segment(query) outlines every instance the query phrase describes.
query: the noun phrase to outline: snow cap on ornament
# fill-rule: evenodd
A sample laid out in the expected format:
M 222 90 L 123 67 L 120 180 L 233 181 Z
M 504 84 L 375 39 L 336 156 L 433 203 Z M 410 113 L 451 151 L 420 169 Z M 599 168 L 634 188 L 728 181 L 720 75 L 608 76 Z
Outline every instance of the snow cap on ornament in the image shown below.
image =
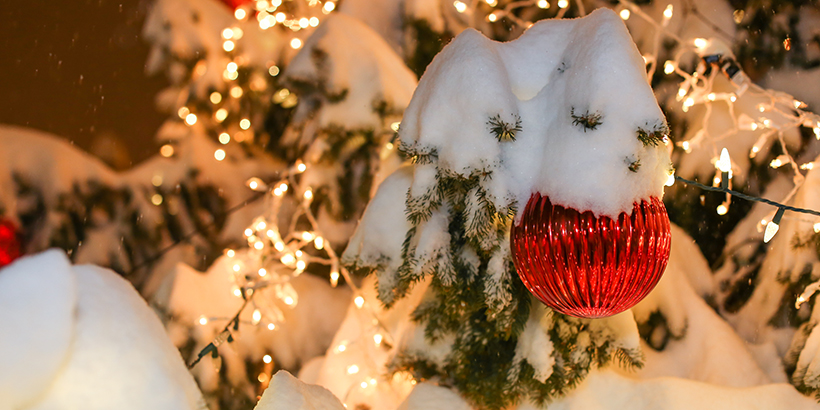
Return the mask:
M 563 313 L 584 317 L 604 317 L 629 309 L 656 285 L 669 257 L 669 221 L 660 198 L 671 174 L 666 121 L 646 80 L 645 64 L 620 18 L 609 9 L 600 9 L 583 18 L 571 20 L 547 20 L 536 23 L 518 39 L 507 43 L 493 42 L 474 30 L 466 30 L 451 42 L 430 64 L 405 114 L 399 133 L 402 148 L 411 153 L 428 153 L 436 158 L 437 166 L 465 176 L 481 172 L 493 174 L 481 184 L 498 210 L 517 204 L 518 211 L 511 234 L 511 247 L 516 268 L 525 285 L 544 303 Z

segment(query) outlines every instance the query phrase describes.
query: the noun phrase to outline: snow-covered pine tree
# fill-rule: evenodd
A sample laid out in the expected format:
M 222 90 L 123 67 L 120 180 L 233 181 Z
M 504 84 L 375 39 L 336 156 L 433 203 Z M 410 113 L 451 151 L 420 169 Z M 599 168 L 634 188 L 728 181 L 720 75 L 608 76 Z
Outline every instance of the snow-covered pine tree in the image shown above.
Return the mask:
M 767 246 L 763 240 L 763 221 L 771 220 L 772 206 L 757 203 L 728 237 L 724 263 L 715 273 L 721 290 L 716 301 L 723 315 L 750 344 L 766 350 L 781 361 L 781 381 L 789 381 L 802 392 L 817 395 L 820 391 L 820 370 L 817 366 L 818 344 L 818 308 L 816 293 L 820 276 L 819 225 L 809 217 L 795 214 L 783 218 L 778 233 Z M 819 188 L 817 170 L 811 170 L 806 174 L 805 179 L 790 203 L 798 208 L 820 209 L 817 193 Z M 792 184 L 787 178 L 779 177 L 770 184 L 764 195 L 778 197 L 786 195 Z
M 238 229 L 236 215 L 227 217 L 224 212 L 229 206 L 245 199 L 248 194 L 243 186 L 244 171 L 232 164 L 224 163 L 212 164 L 213 145 L 208 141 L 199 141 L 191 148 L 191 156 L 170 158 L 154 157 L 130 170 L 118 174 L 100 161 L 49 134 L 13 127 L 1 127 L 0 132 L 0 146 L 2 153 L 0 164 L 0 214 L 20 223 L 25 253 L 34 253 L 53 247 L 64 249 L 74 262 L 96 264 L 109 267 L 124 275 L 137 287 L 149 293 L 155 284 L 148 283 L 154 267 L 183 260 L 196 266 L 207 266 L 221 251 L 230 239 L 220 236 L 222 232 Z M 188 244 L 167 255 L 161 254 L 164 247 L 189 237 Z
M 342 259 L 353 269 L 376 274 L 379 300 L 389 307 L 418 291 L 425 292 L 412 317 L 418 325 L 401 336 L 389 364 L 394 372 L 407 371 L 420 380 L 434 379 L 456 388 L 477 408 L 503 408 L 524 398 L 542 403 L 568 392 L 593 369 L 616 359 L 629 367 L 642 365 L 635 323 L 629 313 L 602 320 L 581 320 L 553 312 L 533 300 L 516 273 L 510 254 L 509 231 L 517 212 L 534 192 L 546 192 L 556 201 L 601 215 L 614 215 L 631 208 L 635 199 L 660 194 L 671 172 L 666 146 L 664 120 L 645 79 L 642 61 L 621 20 L 611 11 L 599 11 L 579 20 L 538 23 L 513 43 L 495 43 L 472 30 L 465 30 L 437 56 L 424 75 L 399 127 L 400 149 L 414 165 L 402 168 L 382 183 Z M 402 210 L 407 218 L 399 225 L 394 220 Z M 627 109 L 622 98 L 631 101 Z
M 302 161 L 307 167 L 300 177 L 301 184 L 312 189 L 320 221 L 328 220 L 349 225 L 359 218 L 371 195 L 373 180 L 379 172 L 379 164 L 384 156 L 393 155 L 391 141 L 401 116 L 411 97 L 417 83 L 415 77 L 384 39 L 359 20 L 346 15 L 337 13 L 326 18 L 290 63 L 283 75 L 283 82 L 300 97 L 291 122 L 276 145 L 291 163 Z M 337 225 L 324 230 L 336 244 L 345 245 L 351 229 L 338 231 L 342 225 Z

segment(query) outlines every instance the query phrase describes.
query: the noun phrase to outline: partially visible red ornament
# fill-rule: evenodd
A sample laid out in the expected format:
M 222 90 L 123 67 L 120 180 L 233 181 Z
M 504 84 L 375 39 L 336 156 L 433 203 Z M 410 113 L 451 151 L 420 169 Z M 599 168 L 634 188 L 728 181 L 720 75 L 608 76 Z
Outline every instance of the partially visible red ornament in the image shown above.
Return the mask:
M 247 4 L 253 2 L 253 0 L 221 0 L 221 1 L 233 10 L 235 10 L 245 4 Z
M 544 303 L 561 313 L 582 318 L 599 318 L 614 315 L 632 307 L 645 297 L 656 285 L 665 269 L 669 258 L 671 242 L 670 224 L 664 204 L 656 197 L 635 204 L 631 216 L 621 212 L 617 221 L 605 216 L 597 217 L 590 211 L 581 213 L 573 209 L 551 204 L 549 198 L 536 193 L 529 200 L 519 224 L 512 227 L 511 236 L 512 256 L 520 278 L 529 290 Z
M 0 268 L 11 263 L 11 262 L 20 257 L 21 251 L 21 245 L 19 239 L 19 235 L 17 230 L 10 220 L 2 218 L 0 218 Z

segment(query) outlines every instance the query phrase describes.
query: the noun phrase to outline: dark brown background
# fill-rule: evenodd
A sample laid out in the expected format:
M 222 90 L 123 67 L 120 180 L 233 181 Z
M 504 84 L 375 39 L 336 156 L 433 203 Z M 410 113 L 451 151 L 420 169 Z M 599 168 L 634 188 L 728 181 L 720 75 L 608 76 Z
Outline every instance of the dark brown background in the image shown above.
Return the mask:
M 145 15 L 151 2 L 144 0 L 3 0 L 0 8 L 0 123 L 20 125 L 50 132 L 68 139 L 87 151 L 114 152 L 116 148 L 92 147 L 95 142 L 116 140 L 123 144 L 129 158 L 120 167 L 143 160 L 157 151 L 154 136 L 165 116 L 156 112 L 153 99 L 166 83 L 162 76 L 148 77 L 143 71 L 149 47 L 140 36 Z

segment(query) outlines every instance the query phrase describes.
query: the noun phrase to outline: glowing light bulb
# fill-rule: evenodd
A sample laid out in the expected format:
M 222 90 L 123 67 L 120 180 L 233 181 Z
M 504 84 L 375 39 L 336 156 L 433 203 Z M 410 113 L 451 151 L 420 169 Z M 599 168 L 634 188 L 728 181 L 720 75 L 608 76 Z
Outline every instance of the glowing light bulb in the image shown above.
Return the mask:
M 319 19 L 316 17 L 311 17 L 309 20 L 309 25 L 312 27 L 317 27 L 319 23 Z
M 630 10 L 626 9 L 622 9 L 619 14 L 622 19 L 626 21 L 627 20 L 629 19 L 631 14 Z
M 269 323 L 267 326 L 268 330 L 272 330 L 271 331 L 275 329 L 275 325 L 273 323 Z
M 306 200 L 310 200 L 313 198 L 313 194 L 311 190 L 310 191 L 309 189 L 304 192 L 304 197 Z
M 323 13 L 324 11 L 326 15 L 327 14 L 331 12 L 335 9 L 335 3 L 333 2 L 328 2 L 324 4 L 323 9 Z
M 235 62 L 231 61 L 233 62 L 229 62 L 226 67 L 226 70 L 230 72 L 235 72 L 238 70 L 238 66 Z
M 287 183 L 283 183 L 277 188 L 279 189 L 283 192 L 287 192 L 288 188 L 288 187 Z
M 783 207 L 779 208 L 771 222 L 766 225 L 764 236 L 764 243 L 768 243 L 775 235 L 779 229 L 779 224 L 785 211 Z
M 214 151 L 214 156 L 217 161 L 223 161 L 226 157 L 226 152 L 222 149 L 218 149 Z
M 668 19 L 667 20 L 671 18 L 673 14 L 673 5 L 669 4 L 665 9 L 663 13 L 663 14 L 664 19 Z
M 266 354 L 266 355 L 263 356 L 263 362 L 267 364 L 271 363 L 272 362 L 272 358 L 271 356 Z
M 731 160 L 727 149 L 723 148 L 721 152 L 720 157 L 716 164 L 717 168 L 722 172 L 727 173 L 731 171 Z
M 294 49 L 298 49 L 302 47 L 302 42 L 301 40 L 297 38 L 293 38 L 290 42 L 290 47 Z
M 241 87 L 237 86 L 233 86 L 230 91 L 230 95 L 234 98 L 240 98 L 244 93 Z
M 198 318 L 198 323 L 203 326 L 208 324 L 208 318 L 204 316 L 200 316 L 199 320 Z
M 278 241 L 274 244 L 274 248 L 278 251 L 280 252 L 284 250 L 285 246 L 283 242 L 279 241 Z
M 162 195 L 158 194 L 154 194 L 151 198 L 151 202 L 156 206 L 162 205 L 163 199 Z
M 306 268 L 306 262 L 303 260 L 299 260 L 296 262 L 296 266 L 297 270 L 302 271 Z
M 228 249 L 226 253 L 227 256 L 231 258 L 233 258 L 235 255 L 235 251 L 232 249 Z
M 305 171 L 307 167 L 306 164 L 300 161 L 297 165 L 297 169 L 300 173 Z
M 317 236 L 314 240 L 314 247 L 318 250 L 322 250 L 324 247 L 324 240 L 321 236 Z
M 152 185 L 156 187 L 157 187 L 161 186 L 163 182 L 163 178 L 162 175 L 157 174 L 152 177 Z
M 234 15 L 237 20 L 241 20 L 245 18 L 247 14 L 244 9 L 243 9 L 240 8 L 235 11 Z
M 258 275 L 261 277 L 263 277 L 267 275 L 267 273 L 266 269 L 262 268 L 261 267 L 258 271 Z
M 227 52 L 229 52 L 233 51 L 235 47 L 235 43 L 234 42 L 230 40 L 226 40 L 223 44 L 223 50 Z
M 234 271 L 235 272 L 239 272 L 241 268 L 239 264 L 234 264 L 232 268 Z
M 720 204 L 717 208 L 717 214 L 723 216 L 721 215 L 725 215 L 728 211 L 728 207 L 724 204 Z
M 497 21 L 497 16 L 495 12 L 491 13 L 487 16 L 488 21 L 493 22 Z
M 339 272 L 334 270 L 330 274 L 330 278 L 331 284 L 334 288 L 335 287 L 337 286 L 340 275 Z
M 820 223 L 815 223 L 813 226 L 813 231 L 816 233 L 820 233 Z
M 182 106 L 184 107 L 179 108 L 178 112 L 178 116 L 183 119 L 190 113 L 190 111 L 188 107 Z
M 664 63 L 664 73 L 668 75 L 668 74 L 672 74 L 675 70 L 675 65 L 672 61 L 668 60 Z
M 241 290 L 237 288 L 238 289 L 234 289 L 233 294 L 237 297 L 241 297 L 242 295 L 242 294 Z
M 364 298 L 360 296 L 357 296 L 354 300 L 354 304 L 355 304 L 357 308 L 362 308 L 364 303 Z
M 467 5 L 463 2 L 459 0 L 457 0 L 453 2 L 453 4 L 457 12 L 462 13 L 464 13 L 467 9 Z
M 254 243 L 254 248 L 258 250 L 259 250 L 263 249 L 264 245 L 261 241 L 258 241 Z
M 290 296 L 286 296 L 283 301 L 286 305 L 290 306 L 294 304 L 294 299 Z
M 557 3 L 558 7 L 562 9 L 568 8 L 569 4 L 568 0 L 559 0 Z
M 693 40 L 693 45 L 699 49 L 702 49 L 706 47 L 709 43 L 707 39 L 701 38 L 697 38 Z
M 548 9 L 550 6 L 549 2 L 546 0 L 540 0 L 537 2 L 537 6 L 542 9 Z
M 374 334 L 373 339 L 376 345 L 379 346 L 381 343 L 383 339 L 383 337 L 382 335 L 377 333 L 378 334 Z
M 668 177 L 667 181 L 665 182 L 665 186 L 670 186 L 674 185 L 675 181 L 676 181 L 675 176 L 673 171 Z
M 368 387 L 368 383 L 363 381 L 363 382 L 360 383 L 360 387 L 363 389 Z
M 283 264 L 288 265 L 292 265 L 295 261 L 296 260 L 294 255 L 290 253 L 288 253 L 281 257 L 280 260 Z
M 217 122 L 222 122 L 226 119 L 228 115 L 228 111 L 224 108 L 220 108 L 215 112 L 214 117 Z
M 174 148 L 173 146 L 169 144 L 164 144 L 160 149 L 160 154 L 164 157 L 169 157 L 173 156 L 174 152 Z
M 355 365 L 350 365 L 347 369 L 347 373 L 350 374 L 355 374 L 359 372 L 359 368 L 358 366 L 354 364 Z

